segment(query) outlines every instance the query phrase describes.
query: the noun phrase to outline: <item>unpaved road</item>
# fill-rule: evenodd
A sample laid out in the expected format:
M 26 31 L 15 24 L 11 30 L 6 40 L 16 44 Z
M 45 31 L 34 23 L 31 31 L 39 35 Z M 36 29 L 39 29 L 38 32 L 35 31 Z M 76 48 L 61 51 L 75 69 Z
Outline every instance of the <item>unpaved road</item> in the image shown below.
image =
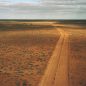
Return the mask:
M 69 86 L 68 83 L 68 35 L 65 31 L 61 29 L 57 29 L 60 33 L 61 35 L 55 49 L 51 58 L 48 64 L 47 68 L 43 77 L 40 83 L 39 82 L 39 86 Z

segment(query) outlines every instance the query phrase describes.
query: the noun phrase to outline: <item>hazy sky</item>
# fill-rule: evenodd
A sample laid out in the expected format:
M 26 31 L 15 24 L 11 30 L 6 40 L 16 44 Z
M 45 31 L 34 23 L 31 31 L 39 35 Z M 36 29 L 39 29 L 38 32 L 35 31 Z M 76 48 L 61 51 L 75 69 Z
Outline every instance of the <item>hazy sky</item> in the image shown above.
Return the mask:
M 86 0 L 0 0 L 0 19 L 86 19 Z

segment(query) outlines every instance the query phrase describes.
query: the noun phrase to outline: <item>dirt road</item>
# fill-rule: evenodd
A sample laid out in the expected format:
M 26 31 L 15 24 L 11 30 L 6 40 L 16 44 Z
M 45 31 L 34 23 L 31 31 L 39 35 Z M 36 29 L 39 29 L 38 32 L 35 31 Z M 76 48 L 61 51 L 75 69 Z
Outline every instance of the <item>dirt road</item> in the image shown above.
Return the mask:
M 43 77 L 40 83 L 39 82 L 39 86 L 68 86 L 68 34 L 63 30 L 57 28 L 57 29 L 60 33 L 61 35 L 55 49 L 51 58 L 48 64 L 47 68 Z

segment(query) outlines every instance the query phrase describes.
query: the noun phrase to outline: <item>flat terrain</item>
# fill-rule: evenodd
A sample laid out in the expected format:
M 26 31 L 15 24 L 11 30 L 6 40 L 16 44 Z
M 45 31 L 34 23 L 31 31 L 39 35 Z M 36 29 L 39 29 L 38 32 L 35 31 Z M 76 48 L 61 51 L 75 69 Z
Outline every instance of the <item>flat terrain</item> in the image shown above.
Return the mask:
M 49 62 L 46 70 L 44 76 L 39 85 L 40 86 L 65 86 L 63 85 L 68 86 L 68 40 L 67 42 L 68 38 L 68 35 L 64 32 L 65 31 L 61 29 L 57 29 L 60 33 L 61 35 L 59 39 L 53 54 L 52 54 L 51 58 Z M 55 24 L 54 27 L 56 27 Z
M 85 25 L 77 24 L 70 24 L 68 21 L 68 24 L 61 23 L 59 24 L 60 23 L 55 23 L 53 24 L 57 29 L 60 33 L 61 35 L 56 46 L 56 48 L 51 58 L 49 63 L 48 64 L 46 71 L 43 78 L 40 83 L 39 86 L 86 86 L 86 58 L 85 60 L 86 54 L 86 27 Z
M 25 23 L 13 22 L 1 22 L 0 31 L 0 86 L 37 86 L 42 76 L 43 75 L 46 68 L 46 66 L 49 60 L 56 45 L 58 41 L 60 35 L 58 31 L 51 25 L 35 25 L 37 24 L 32 25 L 33 23 L 28 24 L 24 22 Z
M 68 86 L 86 86 L 86 28 L 85 24 L 81 23 L 83 24 L 77 24 L 79 25 L 75 24 L 60 24 L 60 28 L 65 31 L 68 35 Z
M 86 29 L 80 29 L 82 28 L 78 29 L 73 30 L 73 29 L 69 31 L 70 33 L 69 39 L 70 41 L 69 42 L 70 46 L 69 44 L 70 47 L 69 58 L 70 56 L 69 61 L 69 77 L 70 81 L 69 79 L 71 85 L 69 86 L 86 86 Z
M 52 21 L 40 22 L 41 21 L 35 22 L 20 22 L 15 21 L 11 22 L 0 22 L 0 85 L 3 86 L 86 86 L 86 25 L 86 21 L 56 21 L 50 22 Z
M 79 23 L 78 25 L 73 23 L 74 24 L 60 24 L 60 29 L 62 25 L 62 29 L 68 34 L 68 80 L 69 86 L 86 86 L 86 25 L 83 23 L 86 23 L 86 22 L 82 23 L 82 25 L 79 21 L 80 25 Z

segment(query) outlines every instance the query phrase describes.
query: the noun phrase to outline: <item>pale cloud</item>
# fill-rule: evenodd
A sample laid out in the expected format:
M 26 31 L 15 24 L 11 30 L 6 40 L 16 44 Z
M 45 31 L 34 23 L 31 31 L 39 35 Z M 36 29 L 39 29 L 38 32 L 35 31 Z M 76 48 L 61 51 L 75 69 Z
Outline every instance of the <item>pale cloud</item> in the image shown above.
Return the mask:
M 71 19 L 71 18 L 76 19 L 86 19 L 86 1 L 84 0 L 39 0 L 39 4 L 38 1 L 36 4 L 28 2 L 28 3 L 25 2 L 11 3 L 11 0 L 0 0 L 0 18 L 12 18 L 27 19 L 68 19 L 66 18 Z

